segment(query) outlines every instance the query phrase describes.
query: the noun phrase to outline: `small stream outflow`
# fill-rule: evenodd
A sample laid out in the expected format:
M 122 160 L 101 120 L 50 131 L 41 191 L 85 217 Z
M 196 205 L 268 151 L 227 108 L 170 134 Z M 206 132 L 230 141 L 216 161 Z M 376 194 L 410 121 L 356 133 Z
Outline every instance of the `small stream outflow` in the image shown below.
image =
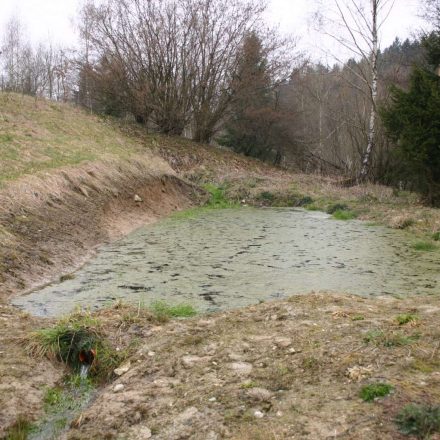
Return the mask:
M 241 307 L 265 301 L 313 291 L 330 291 L 366 295 L 387 295 L 440 294 L 440 253 L 417 252 L 412 249 L 412 238 L 404 232 L 378 226 L 372 227 L 361 221 L 338 221 L 323 213 L 292 209 L 242 209 L 211 210 L 194 218 L 165 220 L 138 230 L 117 242 L 102 247 L 96 257 L 75 274 L 74 278 L 44 288 L 13 300 L 13 304 L 37 316 L 61 316 L 78 307 L 96 309 L 110 305 L 116 300 L 134 304 L 148 305 L 159 300 L 173 304 L 189 303 L 201 312 L 210 312 Z
M 87 364 L 82 364 L 80 370 L 80 375 L 81 379 L 84 379 L 88 377 L 88 374 L 90 370 L 91 366 Z
M 96 351 L 93 349 L 89 350 L 82 350 L 79 352 L 80 370 L 80 375 L 81 379 L 83 379 L 87 378 L 92 365 L 95 360 L 96 356 Z

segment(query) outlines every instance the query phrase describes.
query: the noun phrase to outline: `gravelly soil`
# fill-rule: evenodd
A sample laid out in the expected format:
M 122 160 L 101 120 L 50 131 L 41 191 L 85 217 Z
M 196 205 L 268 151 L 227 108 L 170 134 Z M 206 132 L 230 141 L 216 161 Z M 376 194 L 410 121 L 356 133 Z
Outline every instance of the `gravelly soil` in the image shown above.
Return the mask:
M 439 318 L 440 312 L 440 299 L 435 297 L 418 297 L 402 300 L 392 298 L 366 299 L 354 296 L 321 293 L 292 297 L 286 301 L 262 304 L 244 309 L 173 322 L 160 326 L 138 317 L 135 310 L 124 307 L 103 311 L 99 314 L 110 337 L 122 347 L 133 337 L 141 338 L 140 348 L 131 359 L 127 371 L 103 389 L 94 402 L 77 420 L 65 436 L 70 439 L 220 439 L 224 438 L 239 439 L 402 439 L 393 420 L 397 412 L 408 402 L 438 403 L 440 398 Z M 374 382 L 387 382 L 395 388 L 391 396 L 366 404 L 358 397 L 361 386 Z M 407 311 L 417 315 L 418 320 L 400 326 L 394 317 Z

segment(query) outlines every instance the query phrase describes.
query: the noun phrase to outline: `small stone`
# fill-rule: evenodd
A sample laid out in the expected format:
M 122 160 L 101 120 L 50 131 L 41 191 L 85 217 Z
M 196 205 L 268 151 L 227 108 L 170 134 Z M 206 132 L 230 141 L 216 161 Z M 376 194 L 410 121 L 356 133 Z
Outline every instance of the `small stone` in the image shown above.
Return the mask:
M 216 397 L 211 397 L 210 399 L 209 397 L 209 402 L 216 402 L 217 398 L 216 400 Z
M 134 200 L 136 203 L 140 203 L 143 202 L 142 198 L 137 194 L 134 195 Z
M 281 417 L 285 414 L 281 411 L 277 411 L 276 415 L 277 417 Z
M 144 426 L 135 426 L 129 431 L 128 438 L 130 440 L 140 440 L 149 439 L 152 437 L 152 433 L 150 429 L 148 427 Z
M 123 390 L 124 389 L 124 385 L 122 384 L 118 384 L 113 388 L 113 392 L 117 393 Z
M 278 337 L 276 338 L 275 338 L 274 342 L 278 348 L 288 348 L 291 344 L 292 346 L 292 340 L 288 338 L 284 337 Z
M 252 364 L 244 362 L 235 362 L 230 364 L 230 368 L 239 375 L 249 375 L 251 372 L 253 368 Z
M 193 355 L 186 355 L 188 356 L 183 356 L 181 360 L 184 367 L 189 368 L 191 368 L 195 366 L 195 365 L 203 360 L 201 357 Z
M 198 417 L 199 413 L 198 409 L 194 407 L 189 407 L 184 411 L 177 416 L 176 418 L 176 422 L 179 423 L 186 425 L 191 425 L 194 420 Z
M 131 366 L 131 362 L 130 361 L 125 364 L 122 365 L 114 370 L 114 372 L 117 376 L 121 376 L 127 372 L 128 372 Z
M 156 353 L 152 351 L 150 351 L 146 354 L 150 357 L 154 357 Z
M 264 413 L 258 410 L 257 409 L 254 413 L 254 416 L 257 418 L 262 418 L 264 417 Z

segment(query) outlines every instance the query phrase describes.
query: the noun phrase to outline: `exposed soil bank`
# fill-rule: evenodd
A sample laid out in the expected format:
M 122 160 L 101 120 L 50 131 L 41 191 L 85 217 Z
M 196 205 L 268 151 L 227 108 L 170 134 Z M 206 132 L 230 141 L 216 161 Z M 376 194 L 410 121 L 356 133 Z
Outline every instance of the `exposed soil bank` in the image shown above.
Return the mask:
M 88 163 L 75 168 L 66 168 L 51 172 L 21 179 L 11 183 L 0 192 L 0 280 L 1 284 L 0 299 L 5 299 L 14 292 L 30 288 L 48 281 L 55 275 L 71 271 L 89 257 L 95 246 L 124 235 L 138 227 L 177 210 L 186 208 L 198 202 L 204 195 L 200 189 L 179 179 L 163 160 L 149 154 L 127 160 Z

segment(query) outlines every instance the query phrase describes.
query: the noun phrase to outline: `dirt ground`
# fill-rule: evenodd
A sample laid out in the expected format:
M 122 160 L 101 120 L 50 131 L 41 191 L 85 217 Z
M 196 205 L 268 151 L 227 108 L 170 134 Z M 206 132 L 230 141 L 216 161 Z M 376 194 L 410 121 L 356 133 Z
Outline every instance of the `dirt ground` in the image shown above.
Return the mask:
M 164 440 L 193 439 L 228 439 L 244 440 L 267 439 L 402 439 L 393 420 L 402 407 L 409 402 L 438 404 L 440 397 L 440 330 L 438 326 L 440 315 L 440 298 L 415 298 L 404 300 L 386 297 L 367 299 L 356 296 L 330 294 L 324 292 L 292 297 L 286 301 L 267 303 L 240 310 L 172 322 L 159 326 L 136 316 L 136 311 L 123 307 L 98 313 L 110 338 L 123 348 L 133 336 L 141 339 L 141 343 L 135 355 L 125 362 L 126 372 L 106 386 L 91 405 L 78 419 L 65 436 L 69 439 L 151 439 Z M 387 397 L 368 403 L 358 397 L 362 385 L 383 381 L 393 386 L 393 392 Z M 395 317 L 408 311 L 418 317 L 415 321 L 400 326 Z

